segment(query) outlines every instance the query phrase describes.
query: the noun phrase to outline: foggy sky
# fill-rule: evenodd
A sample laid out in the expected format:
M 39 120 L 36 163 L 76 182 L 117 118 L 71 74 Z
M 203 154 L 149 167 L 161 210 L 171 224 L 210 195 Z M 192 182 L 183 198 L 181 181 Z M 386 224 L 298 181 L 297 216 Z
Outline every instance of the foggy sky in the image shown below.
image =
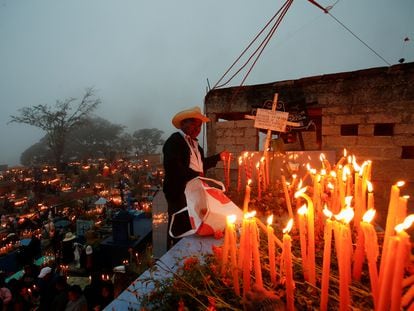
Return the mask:
M 278 0 L 162 0 L 141 1 L 137 0 L 70 0 L 65 1 L 47 0 L 0 0 L 0 164 L 17 165 L 22 152 L 46 134 L 37 128 L 15 123 L 7 124 L 11 115 L 17 115 L 19 108 L 41 104 L 54 105 L 55 101 L 73 97 L 80 98 L 88 87 L 94 87 L 97 95 L 103 102 L 94 113 L 112 123 L 126 125 L 129 133 L 141 128 L 157 128 L 164 131 L 165 138 L 174 130 L 170 119 L 177 111 L 197 105 L 202 107 L 208 80 L 212 86 L 283 3 Z M 244 85 L 258 84 L 324 74 L 362 69 L 388 65 L 329 16 L 306 0 L 296 0 Z M 395 65 L 402 56 L 409 62 L 414 61 L 414 0 L 350 0 L 332 1 L 320 0 L 323 7 L 337 3 L 330 12 L 390 63 Z M 228 86 L 239 85 L 244 73 Z M 403 43 L 406 36 L 411 40 Z

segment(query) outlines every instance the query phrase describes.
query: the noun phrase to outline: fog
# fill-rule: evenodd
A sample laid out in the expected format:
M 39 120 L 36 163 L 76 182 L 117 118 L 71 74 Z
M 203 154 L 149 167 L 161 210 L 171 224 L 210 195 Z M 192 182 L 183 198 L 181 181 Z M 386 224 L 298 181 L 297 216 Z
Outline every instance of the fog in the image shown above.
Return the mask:
M 34 127 L 10 122 L 10 115 L 17 115 L 19 108 L 43 104 L 54 105 L 55 101 L 72 97 L 81 98 L 87 87 L 93 87 L 102 101 L 95 114 L 113 123 L 127 126 L 127 133 L 144 128 L 157 128 L 164 131 L 166 137 L 174 131 L 170 118 L 178 111 L 196 105 L 202 107 L 208 84 L 213 85 L 254 37 L 282 5 L 282 1 L 268 0 L 212 0 L 208 1 L 178 0 L 173 1 L 163 0 L 140 1 L 134 0 L 74 0 L 66 1 L 44 0 L 0 0 L 0 164 L 18 165 L 21 153 L 44 136 L 44 132 Z M 367 0 L 317 1 L 324 7 L 333 6 L 328 15 L 308 1 L 296 0 L 243 85 L 249 85 L 395 64 L 403 57 L 407 63 L 414 60 L 414 0 Z M 379 55 L 377 55 L 336 21 L 333 15 Z M 245 73 L 241 73 L 228 86 L 239 86 Z

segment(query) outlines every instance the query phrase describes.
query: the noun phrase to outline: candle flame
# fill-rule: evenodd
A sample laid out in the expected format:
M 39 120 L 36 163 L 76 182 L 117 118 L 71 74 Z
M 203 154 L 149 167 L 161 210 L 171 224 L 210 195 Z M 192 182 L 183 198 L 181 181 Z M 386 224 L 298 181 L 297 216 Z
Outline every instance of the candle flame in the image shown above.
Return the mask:
M 243 162 L 242 156 L 239 156 L 238 161 L 239 165 L 242 165 L 242 160 Z
M 353 196 L 346 196 L 345 199 L 345 205 L 346 207 L 350 207 L 351 205 L 351 201 L 352 203 Z
M 247 184 L 249 187 L 252 182 L 252 180 L 250 179 L 248 179 Z
M 346 157 L 347 155 L 347 151 L 344 147 L 343 154 L 343 156 Z
M 271 215 L 267 218 L 267 223 L 268 225 L 272 225 L 273 219 L 273 214 Z
M 227 217 L 227 223 L 230 224 L 234 224 L 236 222 L 237 216 L 233 214 L 229 215 Z
M 306 204 L 302 205 L 297 211 L 298 214 L 300 215 L 304 215 L 306 214 L 308 209 L 306 205 Z
M 325 176 L 327 172 L 326 173 L 326 169 L 321 169 L 320 174 L 321 176 Z
M 333 214 L 327 207 L 327 206 L 325 203 L 323 211 L 324 215 L 330 219 L 331 217 L 332 219 Z
M 330 171 L 330 176 L 334 178 L 338 177 L 337 176 L 336 172 L 334 171 Z
M 249 152 L 245 151 L 247 152 L 244 152 L 243 157 L 246 158 L 249 156 Z
M 288 222 L 286 226 L 283 230 L 283 233 L 289 233 L 292 228 L 293 224 L 293 219 L 291 218 Z
M 264 163 L 263 162 L 265 161 L 265 157 L 263 155 L 260 160 L 260 162 Z
M 329 188 L 327 189 L 333 190 L 334 188 L 334 186 L 330 181 L 327 186 Z
M 398 181 L 396 184 L 397 187 L 401 187 L 405 185 L 405 182 L 403 181 Z
M 311 169 L 310 163 L 307 163 L 306 166 L 307 170 L 310 171 Z
M 260 165 L 260 162 L 257 162 L 256 164 L 256 168 L 259 169 Z
M 350 165 L 352 162 L 352 155 L 348 155 L 347 160 L 347 161 Z
M 354 211 L 351 207 L 347 207 L 347 208 L 342 209 L 339 214 L 335 215 L 335 218 L 338 220 L 340 220 L 347 224 L 349 224 L 354 216 Z
M 324 153 L 321 153 L 319 157 L 320 161 L 323 162 L 326 158 Z
M 301 196 L 302 194 L 306 192 L 307 188 L 307 186 L 303 187 L 305 188 L 302 188 L 295 192 L 294 197 L 297 198 Z
M 250 211 L 252 212 L 248 212 L 244 214 L 244 218 L 247 219 L 255 217 L 256 213 L 256 211 Z
M 302 187 L 303 181 L 300 179 L 298 183 L 297 189 L 303 188 Z
M 369 193 L 372 193 L 373 191 L 373 186 L 371 182 L 367 180 L 366 182 L 367 186 L 367 189 Z
M 405 219 L 404 222 L 403 222 L 406 229 L 410 228 L 411 226 L 414 221 L 414 214 L 412 214 L 408 215 Z
M 342 180 L 345 181 L 347 180 L 347 176 L 351 174 L 350 170 L 348 166 L 345 166 L 342 172 Z
M 370 209 L 366 211 L 363 216 L 362 220 L 365 222 L 370 223 L 374 217 L 376 213 L 376 210 L 374 209 Z

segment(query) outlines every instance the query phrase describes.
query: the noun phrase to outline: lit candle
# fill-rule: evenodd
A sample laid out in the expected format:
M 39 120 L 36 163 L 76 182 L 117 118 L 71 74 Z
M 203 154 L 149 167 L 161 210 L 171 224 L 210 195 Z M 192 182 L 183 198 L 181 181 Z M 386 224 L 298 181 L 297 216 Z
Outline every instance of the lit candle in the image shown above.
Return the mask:
M 284 268 L 286 279 L 286 304 L 287 310 L 294 311 L 294 291 L 293 268 L 292 263 L 291 242 L 291 238 L 289 234 L 293 224 L 293 219 L 290 219 L 287 225 L 283 230 L 283 248 L 284 264 Z
M 370 279 L 371 289 L 373 297 L 374 305 L 376 306 L 378 302 L 378 280 L 377 259 L 379 255 L 379 249 L 377 235 L 374 227 L 371 222 L 376 213 L 374 209 L 369 209 L 363 216 L 361 224 L 361 229 L 363 232 L 366 243 L 365 244 L 365 252 L 367 257 Z
M 394 269 L 392 285 L 391 290 L 391 310 L 401 310 L 402 292 L 402 287 L 404 275 L 405 268 L 407 265 L 411 251 L 411 245 L 409 235 L 404 231 L 409 228 L 414 220 L 414 214 L 411 215 L 406 217 L 403 223 L 396 226 L 395 229 L 397 233 L 398 241 L 398 245 L 396 251 L 395 257 L 397 258 Z
M 223 277 L 225 276 L 226 272 L 227 265 L 229 252 L 230 248 L 230 236 L 231 232 L 230 223 L 231 220 L 234 215 L 231 215 L 227 216 L 227 221 L 225 229 L 224 239 L 224 243 L 223 247 L 222 256 L 221 273 Z
M 228 258 L 230 252 L 230 270 L 232 274 L 233 278 L 233 283 L 236 295 L 240 295 L 240 292 L 238 276 L 237 257 L 235 229 L 236 215 L 228 215 L 227 218 L 227 223 L 225 231 L 225 242 L 227 239 L 227 250 L 223 250 L 222 276 L 225 276 L 226 269 L 226 265 Z
M 254 216 L 251 220 L 250 228 L 251 230 L 251 238 L 252 252 L 254 267 L 254 271 L 256 283 L 255 283 L 258 288 L 262 288 L 263 287 L 263 283 L 261 269 L 260 255 L 259 248 L 259 240 L 258 229 L 255 218 Z
M 331 219 L 332 213 L 325 207 L 323 213 L 328 217 L 325 224 L 324 233 L 324 242 L 323 265 L 322 275 L 321 288 L 321 293 L 320 310 L 323 311 L 327 310 L 328 303 L 329 281 L 330 268 L 331 252 L 331 243 L 332 237 L 333 223 Z
M 384 261 L 389 256 L 385 253 L 390 249 L 387 246 L 388 241 L 394 233 L 394 229 L 397 224 L 396 221 L 396 216 L 398 205 L 400 193 L 400 188 L 406 183 L 403 181 L 399 181 L 391 187 L 387 218 L 386 221 L 386 225 L 385 229 L 382 249 L 380 266 L 379 279 L 380 287 L 383 282 L 385 265 Z
M 288 191 L 286 179 L 284 175 L 281 175 L 281 179 L 284 193 L 285 197 L 286 204 L 288 209 L 289 217 L 293 219 L 293 212 L 290 198 L 289 191 Z
M 336 243 L 338 243 L 336 248 L 337 252 L 338 264 L 339 269 L 340 303 L 340 310 L 349 310 L 350 301 L 350 297 L 349 286 L 351 279 L 351 269 L 352 247 L 352 239 L 351 232 L 349 224 L 352 219 L 354 215 L 354 211 L 349 205 L 349 200 L 347 200 L 347 206 L 339 214 L 335 216 L 338 221 L 337 224 L 338 225 L 337 230 L 334 230 Z
M 267 218 L 267 227 L 268 247 L 269 264 L 270 270 L 270 279 L 272 284 L 276 286 L 276 270 L 275 251 L 275 241 L 273 235 L 274 237 L 274 231 L 272 227 L 273 218 L 273 214 Z
M 241 189 L 241 175 L 243 159 L 242 156 L 239 156 L 238 161 L 238 171 L 237 188 L 237 192 L 240 193 Z
M 257 177 L 258 193 L 258 199 L 260 202 L 261 198 L 261 193 L 262 189 L 261 191 L 262 176 L 260 166 L 260 162 L 257 162 L 256 165 L 257 173 Z
M 297 210 L 298 216 L 298 221 L 300 238 L 300 242 L 302 261 L 302 267 L 305 281 L 309 281 L 308 271 L 309 267 L 308 266 L 307 253 L 306 232 L 306 226 L 305 228 L 306 220 L 307 208 L 305 204 Z
M 316 284 L 315 260 L 315 244 L 314 221 L 314 206 L 312 201 L 309 196 L 305 194 L 307 187 L 305 187 L 295 192 L 295 198 L 301 197 L 305 199 L 307 203 L 308 212 L 307 213 L 307 235 L 308 239 L 307 256 L 307 262 L 309 274 L 309 283 L 315 286 Z
M 248 207 L 250 200 L 251 186 L 250 188 L 251 180 L 252 179 L 249 179 L 246 185 L 245 190 L 245 194 L 243 208 L 243 212 L 246 213 L 248 212 Z

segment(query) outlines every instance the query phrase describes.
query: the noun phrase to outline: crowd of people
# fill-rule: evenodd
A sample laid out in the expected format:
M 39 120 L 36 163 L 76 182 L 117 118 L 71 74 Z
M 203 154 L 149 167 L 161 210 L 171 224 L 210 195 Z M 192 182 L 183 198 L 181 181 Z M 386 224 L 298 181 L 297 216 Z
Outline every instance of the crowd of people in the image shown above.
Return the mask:
M 0 305 L 2 311 L 30 311 L 34 310 L 51 311 L 78 311 L 101 310 L 114 299 L 114 286 L 111 280 L 102 280 L 101 275 L 96 273 L 91 275 L 89 284 L 82 288 L 79 284 L 69 285 L 67 281 L 67 275 L 60 269 L 47 266 L 40 268 L 35 265 L 27 265 L 21 278 L 18 279 L 12 278 L 7 283 L 4 275 L 0 276 Z

